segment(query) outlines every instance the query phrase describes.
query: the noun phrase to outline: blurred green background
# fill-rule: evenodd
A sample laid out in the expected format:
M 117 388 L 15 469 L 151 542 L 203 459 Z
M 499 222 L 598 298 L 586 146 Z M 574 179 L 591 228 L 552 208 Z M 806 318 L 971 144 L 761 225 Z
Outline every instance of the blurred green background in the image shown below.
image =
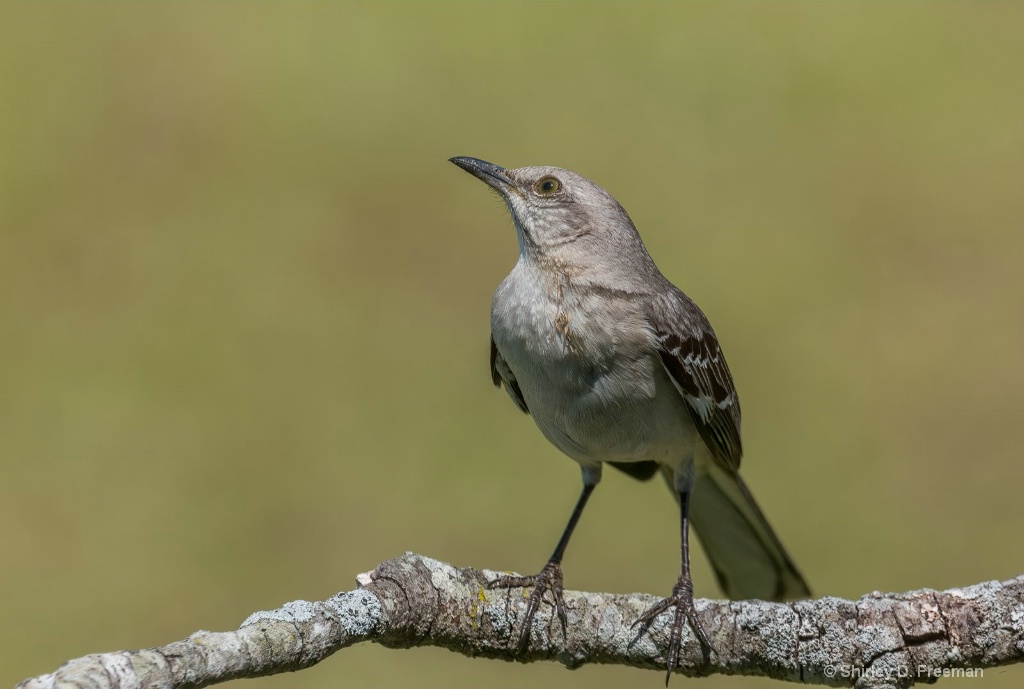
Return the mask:
M 445 159 L 468 154 L 512 167 L 546 163 L 575 169 L 604 185 L 628 208 L 663 271 L 703 306 L 724 343 L 744 404 L 745 476 L 819 596 L 962 585 L 1024 573 L 1020 533 L 1024 399 L 1024 9 L 1022 3 L 634 4 L 19 3 L 0 3 L 0 466 L 0 686 L 53 669 L 70 656 L 168 643 L 199 629 L 234 629 L 250 612 L 352 588 L 354 574 L 409 549 L 461 565 L 536 572 L 555 543 L 579 488 L 578 472 L 490 382 L 487 367 L 490 294 L 517 258 L 513 229 L 498 200 Z M 675 505 L 661 484 L 637 484 L 612 471 L 596 494 L 565 560 L 566 585 L 576 589 L 667 594 L 678 572 Z M 435 649 L 396 652 L 364 644 L 302 673 L 249 682 L 248 687 L 423 686 L 660 687 L 660 675 L 617 667 L 564 668 L 468 659 Z M 697 555 L 697 595 L 720 596 L 701 554 Z M 987 687 L 1020 686 L 1024 671 L 987 671 Z M 765 680 L 718 677 L 701 687 L 766 687 Z

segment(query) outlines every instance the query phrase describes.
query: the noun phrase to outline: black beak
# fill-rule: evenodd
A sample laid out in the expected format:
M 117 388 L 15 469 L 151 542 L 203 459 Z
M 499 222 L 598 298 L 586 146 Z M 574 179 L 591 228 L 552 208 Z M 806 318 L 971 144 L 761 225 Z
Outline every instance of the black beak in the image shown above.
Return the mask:
M 482 160 L 470 157 L 461 156 L 448 159 L 454 164 L 478 178 L 496 190 L 503 193 L 514 188 L 514 183 L 509 177 L 504 168 Z

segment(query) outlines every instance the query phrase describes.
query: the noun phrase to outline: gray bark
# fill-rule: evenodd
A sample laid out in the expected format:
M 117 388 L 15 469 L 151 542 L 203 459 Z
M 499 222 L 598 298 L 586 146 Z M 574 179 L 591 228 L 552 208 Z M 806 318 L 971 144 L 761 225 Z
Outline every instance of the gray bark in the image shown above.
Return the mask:
M 517 657 L 514 644 L 526 601 L 520 590 L 489 590 L 484 586 L 496 573 L 450 565 L 408 552 L 357 578 L 360 587 L 320 602 L 294 601 L 275 611 L 256 612 L 235 632 L 196 632 L 186 639 L 159 648 L 92 655 L 70 661 L 52 673 L 24 680 L 17 689 L 179 689 L 206 686 L 232 679 L 267 675 L 306 668 L 355 643 L 372 641 L 394 649 L 433 644 L 468 656 L 521 661 L 553 660 L 572 668 L 592 662 L 661 670 L 670 614 L 663 614 L 647 631 L 630 625 L 657 598 L 644 594 L 620 595 L 565 591 L 570 624 L 565 636 L 545 605 L 535 619 L 528 653 Z M 696 601 L 696 608 L 715 650 L 706 664 L 698 644 L 687 628 L 678 672 L 691 676 L 714 674 L 757 675 L 797 682 L 862 688 L 901 687 L 962 673 L 978 675 L 988 668 L 1024 661 L 1024 577 L 1002 582 L 988 582 L 942 592 L 927 590 L 896 594 L 871 593 L 854 602 L 831 597 L 782 604 L 759 601 Z

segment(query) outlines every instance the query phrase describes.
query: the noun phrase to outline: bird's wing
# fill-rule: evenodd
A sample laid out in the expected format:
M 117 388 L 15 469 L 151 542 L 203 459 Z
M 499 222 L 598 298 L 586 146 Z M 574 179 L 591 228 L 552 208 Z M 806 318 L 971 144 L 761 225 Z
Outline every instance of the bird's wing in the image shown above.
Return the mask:
M 529 410 L 526 403 L 516 378 L 499 352 L 492 335 L 490 345 L 490 363 L 491 377 L 495 386 L 499 388 L 503 384 L 506 391 L 512 400 L 521 411 L 528 414 Z
M 652 301 L 649 308 L 648 318 L 656 334 L 661 361 L 677 389 L 687 404 L 688 410 L 702 438 L 717 462 L 733 473 L 739 469 L 742 452 L 740 433 L 741 414 L 738 396 L 722 350 L 712 329 L 705 316 L 695 304 L 678 289 L 673 288 L 669 293 Z
M 613 467 L 640 481 L 647 481 L 658 473 L 660 466 L 656 461 L 650 460 L 636 462 L 607 462 Z

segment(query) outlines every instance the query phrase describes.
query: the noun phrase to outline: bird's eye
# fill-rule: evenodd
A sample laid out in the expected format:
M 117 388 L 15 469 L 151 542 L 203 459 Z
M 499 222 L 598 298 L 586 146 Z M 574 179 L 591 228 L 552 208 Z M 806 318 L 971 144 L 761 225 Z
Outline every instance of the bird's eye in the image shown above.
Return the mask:
M 561 189 L 561 184 L 555 177 L 544 177 L 535 184 L 535 189 L 538 194 L 543 195 L 553 195 Z

